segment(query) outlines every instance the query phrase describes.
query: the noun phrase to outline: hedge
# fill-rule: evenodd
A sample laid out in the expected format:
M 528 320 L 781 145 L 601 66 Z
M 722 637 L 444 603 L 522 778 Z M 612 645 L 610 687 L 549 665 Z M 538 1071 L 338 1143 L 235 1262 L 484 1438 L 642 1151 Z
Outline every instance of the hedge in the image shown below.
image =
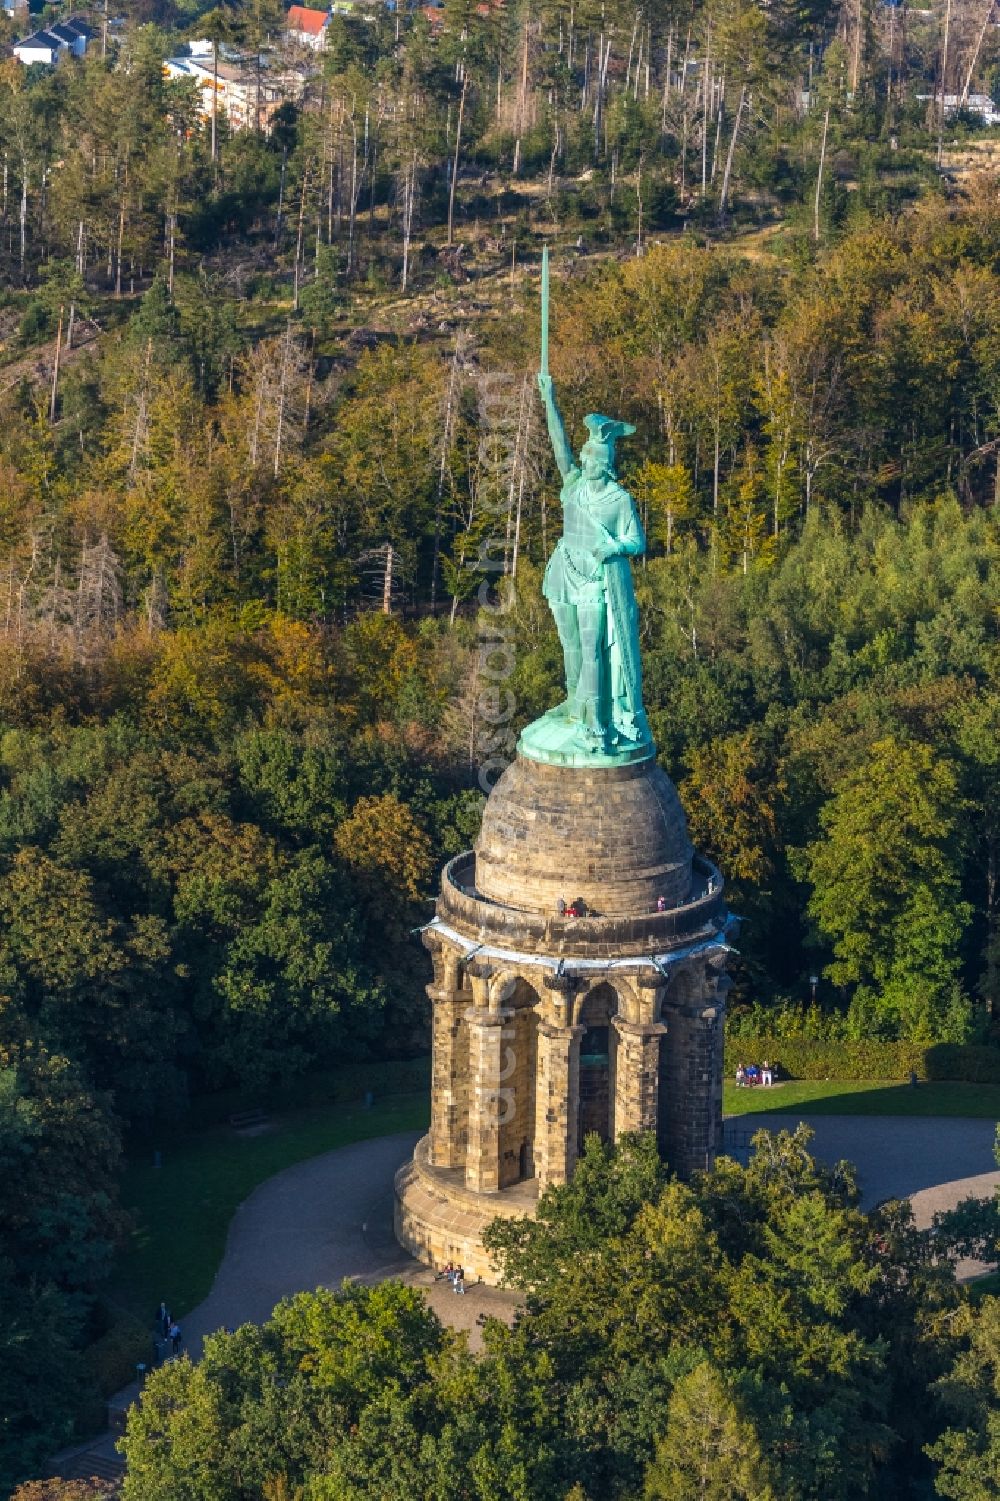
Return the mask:
M 734 1077 L 738 1061 L 759 1063 L 765 1058 L 777 1065 L 785 1078 L 899 1081 L 908 1079 L 912 1071 L 920 1080 L 944 1080 L 977 1083 L 1000 1083 L 1000 1049 L 983 1045 L 931 1044 L 874 1040 L 862 1041 L 822 1041 L 800 1038 L 739 1037 L 726 1041 L 726 1078 Z
M 83 1380 L 83 1394 L 75 1415 L 74 1427 L 78 1436 L 87 1437 L 104 1429 L 107 1422 L 107 1399 L 134 1380 L 137 1362 L 152 1363 L 152 1333 L 137 1319 L 123 1311 L 115 1311 L 113 1324 L 96 1340 L 84 1349 L 81 1356 L 81 1369 Z

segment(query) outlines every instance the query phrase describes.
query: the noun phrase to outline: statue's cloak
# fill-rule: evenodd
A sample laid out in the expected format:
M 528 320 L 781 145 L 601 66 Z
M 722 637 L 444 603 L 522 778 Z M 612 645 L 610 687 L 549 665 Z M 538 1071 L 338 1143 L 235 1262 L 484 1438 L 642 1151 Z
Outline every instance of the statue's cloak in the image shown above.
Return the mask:
M 612 626 L 612 692 L 616 698 L 620 697 L 633 716 L 642 712 L 642 691 L 641 668 L 638 645 L 638 614 L 629 559 L 625 556 L 617 556 L 605 561 L 605 574 L 609 613 Z

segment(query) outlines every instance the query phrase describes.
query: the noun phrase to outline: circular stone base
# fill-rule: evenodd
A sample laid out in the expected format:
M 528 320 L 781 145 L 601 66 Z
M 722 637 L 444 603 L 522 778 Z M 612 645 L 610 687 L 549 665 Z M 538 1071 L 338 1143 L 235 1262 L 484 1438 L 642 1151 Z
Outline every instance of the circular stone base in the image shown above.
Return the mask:
M 533 1217 L 537 1206 L 537 1184 L 532 1180 L 494 1194 L 478 1194 L 464 1187 L 464 1169 L 436 1169 L 429 1162 L 429 1135 L 417 1144 L 413 1155 L 396 1173 L 394 1214 L 396 1239 L 416 1259 L 438 1271 L 449 1262 L 463 1266 L 467 1282 L 480 1281 L 490 1286 L 498 1285 L 499 1275 L 482 1244 L 482 1233 L 495 1217 Z

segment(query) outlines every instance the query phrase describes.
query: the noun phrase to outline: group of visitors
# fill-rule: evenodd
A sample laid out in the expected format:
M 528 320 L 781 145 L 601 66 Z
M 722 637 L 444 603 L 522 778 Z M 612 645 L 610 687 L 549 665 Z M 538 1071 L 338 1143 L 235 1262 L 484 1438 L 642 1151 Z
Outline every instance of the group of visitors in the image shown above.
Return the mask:
M 466 1293 L 464 1268 L 449 1261 L 442 1270 L 436 1274 L 435 1281 L 447 1277 L 455 1293 L 463 1295 Z
M 558 916 L 577 918 L 587 916 L 587 909 L 583 899 L 577 898 L 568 903 L 561 897 L 556 902 L 556 911 Z M 666 898 L 661 895 L 656 899 L 656 911 L 661 914 L 669 909 Z
M 765 1059 L 761 1065 L 753 1064 L 745 1065 L 741 1062 L 737 1064 L 736 1075 L 736 1081 L 737 1087 L 754 1087 L 760 1085 L 770 1087 L 774 1082 L 775 1067 Z
M 557 916 L 577 918 L 586 916 L 586 906 L 582 899 L 577 898 L 567 904 L 561 896 L 556 903 Z
M 160 1342 L 164 1340 L 168 1344 L 170 1352 L 175 1356 L 179 1354 L 183 1340 L 182 1330 L 178 1322 L 171 1315 L 165 1302 L 161 1301 L 155 1317 L 156 1334 L 154 1338 L 154 1348 L 158 1357 L 160 1353 Z

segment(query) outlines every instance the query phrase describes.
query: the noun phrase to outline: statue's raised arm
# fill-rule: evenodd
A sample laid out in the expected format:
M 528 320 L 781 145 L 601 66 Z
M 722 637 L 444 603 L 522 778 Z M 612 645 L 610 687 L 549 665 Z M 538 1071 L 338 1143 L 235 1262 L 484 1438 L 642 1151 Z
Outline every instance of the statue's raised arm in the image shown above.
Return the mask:
M 538 386 L 545 409 L 548 431 L 554 454 L 561 475 L 565 480 L 574 466 L 574 456 L 555 399 L 553 381 L 547 373 L 538 372 Z

